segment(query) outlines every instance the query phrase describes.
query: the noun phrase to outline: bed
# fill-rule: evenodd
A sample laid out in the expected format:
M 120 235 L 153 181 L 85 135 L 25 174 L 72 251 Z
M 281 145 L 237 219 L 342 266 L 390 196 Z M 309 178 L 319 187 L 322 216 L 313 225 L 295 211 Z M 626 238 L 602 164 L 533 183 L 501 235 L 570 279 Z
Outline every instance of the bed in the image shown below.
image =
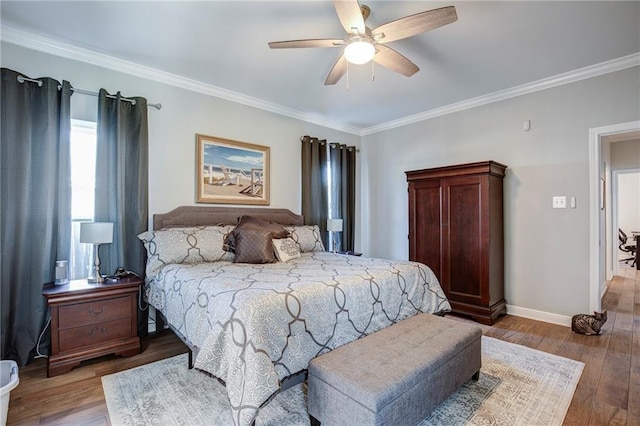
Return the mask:
M 195 366 L 225 383 L 236 426 L 251 424 L 260 408 L 287 383 L 303 380 L 310 359 L 420 312 L 441 314 L 450 310 L 450 306 L 433 272 L 421 263 L 359 257 L 326 252 L 321 244 L 317 226 L 303 226 L 303 217 L 284 209 L 184 206 L 165 214 L 154 214 L 154 230 L 140 235 L 148 252 L 147 274 L 144 293 L 147 301 L 159 311 L 172 329 L 195 353 Z M 278 241 L 295 242 L 299 255 L 273 263 L 233 263 L 234 255 L 225 250 L 228 234 L 236 235 L 236 260 L 245 255 L 240 250 L 243 235 L 237 220 L 242 217 L 250 217 L 284 226 L 289 237 Z

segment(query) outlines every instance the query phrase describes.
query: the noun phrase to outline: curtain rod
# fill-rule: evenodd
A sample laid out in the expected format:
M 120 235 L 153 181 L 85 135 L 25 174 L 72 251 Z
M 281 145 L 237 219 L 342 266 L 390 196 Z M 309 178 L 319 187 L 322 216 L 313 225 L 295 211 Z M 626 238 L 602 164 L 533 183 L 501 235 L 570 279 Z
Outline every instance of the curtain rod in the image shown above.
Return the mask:
M 18 75 L 17 79 L 19 83 L 23 83 L 26 81 L 37 83 L 40 88 L 43 84 L 41 80 L 27 78 L 21 75 Z M 99 94 L 95 92 L 90 91 L 71 87 L 71 90 L 76 93 L 92 96 L 99 96 Z M 158 110 L 160 110 L 162 107 L 161 103 L 152 104 L 148 103 L 147 106 L 152 107 Z M 122 97 L 120 99 L 123 101 L 129 102 L 135 106 L 136 101 L 133 99 Z M 107 97 L 115 99 L 118 96 L 108 94 Z M 59 84 L 58 89 L 62 88 Z
M 325 139 L 324 141 L 331 147 L 334 147 L 331 145 L 336 145 L 340 146 L 340 149 L 342 149 L 342 147 L 346 147 L 348 149 L 355 149 L 355 150 L 358 154 L 360 151 L 360 149 L 354 147 L 350 147 L 344 144 L 342 144 L 335 142 L 327 143 Z M 300 139 L 301 142 L 304 142 L 304 136 L 301 136 Z M 313 143 L 313 139 L 309 142 Z

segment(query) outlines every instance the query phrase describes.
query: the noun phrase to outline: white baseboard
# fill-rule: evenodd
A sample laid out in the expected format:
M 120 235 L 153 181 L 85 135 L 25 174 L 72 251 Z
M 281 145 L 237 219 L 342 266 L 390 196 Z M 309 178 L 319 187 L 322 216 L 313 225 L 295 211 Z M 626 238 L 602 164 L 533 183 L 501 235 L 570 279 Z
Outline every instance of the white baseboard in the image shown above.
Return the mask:
M 148 310 L 149 308 L 148 323 L 148 332 L 150 333 L 154 333 L 159 330 L 156 330 L 156 317 L 158 314 L 156 310 L 153 306 L 149 305 Z
M 155 320 L 151 319 L 149 319 L 148 322 L 148 333 L 155 333 L 156 331 L 156 324 Z
M 601 301 L 608 288 L 608 285 L 609 281 L 605 281 L 605 282 L 601 284 L 600 288 L 601 290 L 600 295 L 600 299 Z
M 571 317 L 527 308 L 510 305 L 507 304 L 507 314 L 536 320 L 559 325 L 564 326 L 571 327 Z

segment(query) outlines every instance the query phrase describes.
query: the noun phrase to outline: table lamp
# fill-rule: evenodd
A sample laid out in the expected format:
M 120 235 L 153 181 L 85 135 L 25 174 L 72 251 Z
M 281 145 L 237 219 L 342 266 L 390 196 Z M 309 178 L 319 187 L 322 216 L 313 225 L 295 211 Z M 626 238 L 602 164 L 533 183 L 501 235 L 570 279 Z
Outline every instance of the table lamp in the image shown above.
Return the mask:
M 328 219 L 327 222 L 327 230 L 331 232 L 332 234 L 332 240 L 333 250 L 332 250 L 335 255 L 336 252 L 336 245 L 337 247 L 335 233 L 340 232 L 342 232 L 343 226 L 343 220 L 341 219 Z
M 107 244 L 113 242 L 113 223 L 107 222 L 84 222 L 80 224 L 80 243 L 93 244 L 93 259 L 94 259 L 92 271 L 90 275 L 87 279 L 88 282 L 97 283 L 101 283 L 105 281 L 100 272 L 99 246 L 102 244 Z

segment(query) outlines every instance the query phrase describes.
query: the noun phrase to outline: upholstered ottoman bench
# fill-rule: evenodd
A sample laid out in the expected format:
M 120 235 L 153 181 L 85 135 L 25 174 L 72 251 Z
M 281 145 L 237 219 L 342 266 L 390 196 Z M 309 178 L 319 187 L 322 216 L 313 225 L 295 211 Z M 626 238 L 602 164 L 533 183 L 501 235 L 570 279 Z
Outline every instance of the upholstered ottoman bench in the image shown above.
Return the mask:
M 472 378 L 478 380 L 481 363 L 481 328 L 429 314 L 419 314 L 322 355 L 312 360 L 308 370 L 308 409 L 312 424 L 341 425 L 416 425 L 465 382 Z

